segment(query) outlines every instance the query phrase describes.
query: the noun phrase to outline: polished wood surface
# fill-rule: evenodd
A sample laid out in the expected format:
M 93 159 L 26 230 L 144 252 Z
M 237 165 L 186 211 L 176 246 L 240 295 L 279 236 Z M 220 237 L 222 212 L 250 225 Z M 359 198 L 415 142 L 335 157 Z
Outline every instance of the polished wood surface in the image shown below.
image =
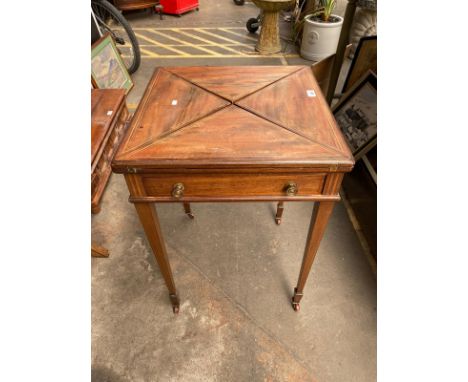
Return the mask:
M 113 2 L 115 6 L 119 9 L 124 11 L 131 10 L 150 8 L 155 6 L 159 4 L 159 0 L 158 1 L 150 0 L 114 0 Z
M 113 171 L 125 175 L 130 194 L 130 200 L 135 206 L 167 285 L 174 311 L 179 310 L 179 301 L 153 202 L 182 202 L 186 214 L 193 218 L 189 202 L 254 201 L 279 201 L 275 219 L 278 225 L 282 218 L 284 201 L 316 201 L 301 271 L 292 301 L 293 309 L 298 310 L 306 281 L 334 204 L 339 198 L 339 190 L 344 173 L 353 169 L 354 160 L 325 100 L 310 67 L 301 66 L 209 67 L 156 68 L 125 137 L 112 163 Z
M 125 103 L 125 90 L 121 89 L 93 89 L 91 95 L 91 209 L 92 213 L 98 213 L 100 209 L 99 204 L 111 173 L 111 161 L 122 139 L 128 120 L 129 115 Z
M 321 167 L 332 166 L 335 171 L 349 171 L 353 165 L 352 156 L 326 104 L 310 68 L 298 66 L 286 67 L 229 67 L 227 72 L 219 68 L 199 67 L 190 69 L 195 73 L 194 79 L 190 82 L 185 78 L 191 78 L 189 69 L 157 68 L 135 115 L 129 131 L 113 162 L 114 171 L 124 173 L 146 168 L 205 167 L 233 167 L 243 166 L 252 167 L 272 165 L 276 168 L 301 165 L 305 167 Z M 245 77 L 246 87 L 239 86 L 243 92 L 234 90 L 240 80 L 226 83 L 235 74 L 241 79 Z M 205 80 L 200 79 L 202 68 L 205 73 Z
M 98 257 L 105 258 L 109 257 L 109 251 L 105 248 L 96 244 L 92 243 L 91 246 L 91 256 L 94 257 Z
M 207 74 L 207 67 L 166 67 L 164 69 L 196 85 L 222 97 L 232 102 L 236 101 L 243 97 L 252 93 L 300 69 L 302 67 L 292 66 L 250 66 L 244 67 L 240 70 L 234 66 L 223 66 L 221 67 L 210 67 Z
M 273 84 L 240 100 L 237 105 L 274 123 L 293 133 L 319 145 L 321 150 L 328 150 L 326 155 L 321 154 L 321 162 L 333 159 L 342 160 L 344 166 L 353 164 L 349 159 L 351 154 L 338 126 L 330 112 L 310 68 L 304 68 Z M 274 100 L 280 100 L 284 100 L 280 107 L 272 107 Z M 312 96 L 306 95 L 309 90 Z
M 320 194 L 322 190 L 325 178 L 325 174 L 297 174 L 293 173 L 275 174 L 233 174 L 216 174 L 212 175 L 202 174 L 192 174 L 188 175 L 178 174 L 166 174 L 160 175 L 142 176 L 142 181 L 146 191 L 149 195 L 166 197 L 174 200 L 171 194 L 173 189 L 173 185 L 177 183 L 183 183 L 185 188 L 183 195 L 179 200 L 192 197 L 207 197 L 214 199 L 219 196 L 259 196 L 268 195 L 280 197 L 287 196 L 286 191 L 286 186 L 288 182 L 292 181 L 296 183 L 298 187 L 298 191 L 296 196 L 315 194 Z

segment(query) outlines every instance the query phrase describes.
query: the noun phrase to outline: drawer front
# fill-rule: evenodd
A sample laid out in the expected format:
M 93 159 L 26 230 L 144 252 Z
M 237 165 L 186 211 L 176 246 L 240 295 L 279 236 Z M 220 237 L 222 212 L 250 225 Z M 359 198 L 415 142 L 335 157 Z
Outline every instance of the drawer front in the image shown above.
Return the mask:
M 174 200 L 193 197 L 197 198 L 208 197 L 256 197 L 268 196 L 275 197 L 316 195 L 321 194 L 326 174 L 296 174 L 235 174 L 223 175 L 187 174 L 143 175 L 142 182 L 147 196 L 173 198 Z

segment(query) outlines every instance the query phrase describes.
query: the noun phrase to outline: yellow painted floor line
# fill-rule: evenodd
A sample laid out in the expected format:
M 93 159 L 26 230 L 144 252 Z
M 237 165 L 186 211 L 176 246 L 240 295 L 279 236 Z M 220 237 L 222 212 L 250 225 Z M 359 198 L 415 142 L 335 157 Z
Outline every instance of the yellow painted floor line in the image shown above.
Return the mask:
M 240 44 L 232 44 L 226 43 L 228 44 L 220 44 L 219 47 L 224 47 L 229 46 L 227 47 L 239 46 L 243 46 Z M 177 47 L 183 47 L 187 45 L 182 44 L 178 43 L 180 44 L 164 44 L 164 46 Z M 211 46 L 218 46 L 217 44 L 209 43 L 211 44 L 205 43 L 207 44 L 196 44 L 196 46 L 208 47 Z M 150 44 L 139 44 L 140 47 L 153 47 L 156 45 Z
M 203 27 L 199 28 L 193 27 L 179 27 L 176 29 L 180 29 L 184 30 L 189 29 L 196 30 L 203 29 L 212 30 L 216 30 L 221 28 L 238 30 L 240 29 L 244 29 L 245 31 L 245 27 L 231 27 L 227 28 L 223 27 Z M 164 27 L 160 28 L 148 27 L 132 27 L 133 30 L 146 30 L 150 31 L 155 29 L 158 30 L 172 30 L 175 28 L 173 27 Z M 119 29 L 123 30 L 123 27 Z
M 155 53 L 143 48 L 140 45 L 140 51 L 145 54 L 150 56 L 151 57 L 159 57 L 159 55 Z
M 204 51 L 208 53 L 212 56 L 214 57 L 218 55 L 218 53 L 214 51 L 198 46 L 194 44 L 177 38 L 161 32 L 156 30 L 152 30 L 151 32 L 159 35 L 166 38 L 171 39 L 177 42 L 184 44 L 187 46 L 200 50 Z M 193 54 L 189 56 L 193 57 Z
M 173 29 L 176 31 L 181 34 L 187 35 L 187 36 L 192 38 L 197 39 L 206 43 L 210 43 L 213 45 L 211 46 L 216 46 L 223 49 L 240 54 L 244 54 L 243 53 L 239 51 L 226 46 L 222 44 L 217 43 L 210 40 L 207 40 L 201 37 L 199 37 L 195 35 L 190 34 L 181 30 Z M 200 46 L 202 45 L 197 45 L 197 47 Z
M 220 30 L 231 34 L 245 38 L 251 40 L 255 42 L 259 41 L 258 40 L 254 38 L 247 35 L 245 35 L 238 33 L 232 31 L 226 28 L 217 28 Z
M 231 43 L 239 43 L 250 48 L 252 48 L 252 45 L 245 44 L 238 41 L 233 40 L 207 31 L 203 29 L 198 29 L 197 32 L 201 32 L 201 33 L 209 35 L 214 37 L 220 39 L 227 41 Z
M 139 38 L 141 38 L 153 43 L 154 45 L 159 46 L 172 51 L 178 53 L 183 56 L 188 56 L 188 54 L 187 53 L 172 47 L 168 47 L 161 43 L 148 37 L 142 35 L 137 33 L 134 34 Z M 159 54 L 158 57 L 161 57 Z

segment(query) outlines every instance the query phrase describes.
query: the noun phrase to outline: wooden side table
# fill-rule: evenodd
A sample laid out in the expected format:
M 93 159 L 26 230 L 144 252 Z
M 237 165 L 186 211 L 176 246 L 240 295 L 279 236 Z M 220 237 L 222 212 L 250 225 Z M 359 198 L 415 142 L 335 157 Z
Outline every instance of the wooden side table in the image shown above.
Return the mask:
M 129 116 L 127 108 L 125 104 L 125 90 L 121 89 L 92 89 L 91 98 L 91 212 L 94 214 L 100 211 L 100 202 L 111 173 L 111 161 L 128 125 Z M 92 257 L 109 257 L 109 250 L 92 242 L 91 251 Z
M 125 102 L 125 90 L 121 89 L 92 89 L 91 98 L 91 209 L 92 213 L 97 213 L 101 210 L 99 204 L 111 173 L 111 161 L 123 137 L 129 118 L 129 114 Z
M 191 202 L 259 201 L 315 201 L 305 252 L 298 281 L 292 297 L 292 306 L 297 312 L 308 275 L 334 205 L 340 199 L 339 190 L 344 173 L 352 169 L 354 161 L 310 68 L 305 66 L 247 66 L 243 67 L 177 67 L 157 68 L 139 105 L 130 127 L 112 163 L 113 171 L 124 174 L 130 193 L 130 201 L 134 204 L 167 286 L 174 312 L 179 311 L 179 300 L 157 215 L 153 202 L 182 202 L 189 213 Z

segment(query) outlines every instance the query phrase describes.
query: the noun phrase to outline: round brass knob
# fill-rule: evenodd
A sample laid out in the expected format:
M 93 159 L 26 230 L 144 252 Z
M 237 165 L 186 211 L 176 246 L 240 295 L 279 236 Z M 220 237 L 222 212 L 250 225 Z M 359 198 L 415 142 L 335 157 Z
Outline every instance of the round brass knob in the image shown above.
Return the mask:
M 297 184 L 294 182 L 288 182 L 285 187 L 286 194 L 289 196 L 294 196 L 297 194 L 298 190 Z
M 183 196 L 184 192 L 184 187 L 183 183 L 177 183 L 173 185 L 172 194 L 172 196 L 176 198 L 180 198 Z

